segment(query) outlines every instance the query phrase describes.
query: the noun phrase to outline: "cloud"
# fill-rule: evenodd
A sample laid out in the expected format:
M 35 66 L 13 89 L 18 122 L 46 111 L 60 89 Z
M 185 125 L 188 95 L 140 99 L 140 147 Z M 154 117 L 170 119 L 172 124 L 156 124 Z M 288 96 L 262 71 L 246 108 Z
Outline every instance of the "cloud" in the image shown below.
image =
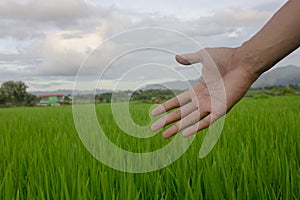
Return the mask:
M 114 8 L 104 8 L 98 5 L 95 5 L 89 1 L 83 0 L 66 0 L 62 1 L 56 0 L 51 1 L 29 1 L 25 3 L 6 1 L 0 5 L 0 22 L 1 24 L 0 37 L 12 37 L 18 39 L 34 38 L 39 36 L 46 35 L 50 32 L 57 30 L 75 30 L 73 29 L 88 31 L 94 31 L 97 26 L 101 25 L 103 19 L 114 16 Z
M 193 14 L 183 18 L 184 12 L 177 15 L 173 14 L 180 10 L 179 2 L 175 5 L 160 8 L 150 5 L 156 3 L 139 3 L 138 7 L 145 7 L 136 11 L 128 7 L 122 7 L 127 2 L 107 6 L 87 0 L 42 1 L 36 0 L 17 1 L 3 0 L 0 4 L 0 39 L 8 38 L 25 43 L 26 45 L 16 46 L 14 53 L 0 54 L 0 81 L 6 78 L 13 77 L 17 79 L 23 78 L 32 82 L 36 81 L 34 86 L 38 87 L 39 78 L 48 80 L 55 84 L 55 76 L 60 84 L 62 79 L 70 81 L 75 76 L 80 65 L 89 53 L 99 45 L 115 34 L 131 29 L 143 27 L 159 27 L 176 30 L 194 38 L 204 46 L 237 46 L 252 36 L 272 15 L 274 10 L 278 9 L 283 1 L 269 1 L 265 3 L 258 3 L 254 6 L 247 6 L 235 5 L 235 0 L 228 4 L 220 0 L 220 4 L 214 6 L 210 1 L 200 2 L 210 10 L 198 12 L 200 16 L 196 16 L 200 3 L 196 0 L 183 5 L 185 11 L 190 9 Z M 109 59 L 122 51 L 126 47 L 141 42 L 144 46 L 151 45 L 171 50 L 177 53 L 182 53 L 199 50 L 199 46 L 189 46 L 184 43 L 184 39 L 171 36 L 166 33 L 137 32 L 116 41 L 112 41 L 103 55 L 93 54 L 89 60 L 89 64 L 93 66 L 87 75 L 92 74 L 104 68 Z M 154 62 L 176 67 L 173 54 L 145 51 L 139 51 L 123 57 L 117 62 L 105 76 L 107 80 L 117 79 L 124 73 L 137 64 L 142 64 Z M 150 70 L 145 69 L 146 74 L 143 78 L 154 79 L 156 75 Z M 190 70 L 178 68 L 183 73 L 194 75 Z M 168 77 L 168 73 L 162 70 L 160 75 Z M 143 77 L 138 73 L 132 73 L 132 76 Z M 162 12 L 167 9 L 171 9 L 171 12 Z M 168 1 L 167 5 L 173 2 Z
M 272 14 L 271 12 L 262 11 L 258 11 L 253 9 L 249 9 L 238 7 L 230 7 L 230 8 L 219 10 L 214 13 L 212 17 L 207 17 L 212 19 L 210 20 L 212 21 L 218 25 L 225 27 L 238 27 L 251 26 L 255 26 L 258 24 L 260 24 L 268 19 Z
M 273 12 L 255 10 L 255 9 L 239 7 L 225 7 L 225 8 L 213 10 L 209 15 L 200 16 L 196 18 L 190 19 L 185 19 L 179 18 L 175 16 L 153 15 L 146 16 L 142 17 L 136 25 L 142 27 L 153 26 L 164 27 L 174 29 L 180 31 L 189 35 L 195 38 L 204 38 L 221 36 L 223 41 L 229 38 L 233 35 L 248 33 L 247 35 L 253 34 L 255 32 L 272 16 Z
M 87 18 L 94 14 L 98 9 L 87 1 L 79 0 L 68 0 L 60 1 L 54 0 L 52 1 L 46 1 L 48 2 L 40 1 L 32 1 L 25 3 L 7 2 L 1 5 L 0 11 L 2 18 L 7 19 L 14 19 L 18 20 L 20 19 L 36 21 L 41 21 L 45 22 L 50 21 L 62 21 L 64 20 L 71 21 L 84 18 Z
M 46 2 L 36 1 L 25 4 L 7 3 L 1 6 L 0 12 L 2 17 L 0 21 L 2 20 L 6 22 L 7 28 L 0 29 L 0 37 L 14 37 L 18 40 L 23 41 L 27 38 L 31 38 L 31 42 L 26 46 L 18 49 L 18 54 L 4 55 L 0 56 L 0 65 L 22 64 L 31 68 L 31 76 L 74 76 L 80 64 L 90 51 L 102 42 L 104 38 L 118 31 L 131 23 L 128 17 L 118 15 L 114 8 L 104 8 L 94 5 L 87 1 L 79 0 L 71 1 L 63 1 L 62 5 L 56 1 Z M 4 11 L 9 9 L 11 12 Z
M 83 60 L 88 54 L 93 49 L 105 39 L 119 31 L 139 27 L 162 27 L 177 30 L 197 38 L 209 38 L 219 36 L 220 40 L 225 40 L 231 37 L 238 37 L 246 27 L 261 23 L 262 19 L 266 18 L 267 12 L 260 13 L 254 10 L 238 8 L 229 8 L 215 11 L 209 16 L 205 16 L 191 20 L 184 20 L 174 16 L 152 15 L 138 16 L 141 18 L 133 24 L 132 19 L 126 16 L 115 7 L 106 10 L 98 5 L 97 6 L 82 0 L 66 1 L 60 6 L 55 6 L 55 1 L 43 4 L 37 1 L 26 4 L 6 3 L 3 9 L 14 8 L 11 12 L 2 12 L 4 19 L 20 21 L 24 19 L 37 26 L 44 26 L 44 22 L 51 27 L 59 28 L 59 25 L 66 24 L 64 28 L 54 31 L 47 32 L 49 27 L 44 27 L 45 31 L 44 36 L 37 37 L 32 44 L 27 47 L 22 49 L 22 54 L 13 57 L 21 62 L 26 55 L 28 59 L 36 58 L 30 61 L 34 64 L 34 60 L 40 60 L 36 63 L 35 70 L 31 73 L 36 76 L 74 76 Z M 184 44 L 179 45 L 179 38 L 168 37 L 165 33 L 150 33 L 138 31 L 124 38 L 123 41 L 118 41 L 113 44 L 113 49 L 109 51 L 115 54 L 129 43 L 136 44 L 139 40 L 143 41 L 144 46 L 148 46 L 144 41 L 149 40 L 149 45 L 160 44 L 160 48 L 168 48 L 178 52 L 182 49 Z M 110 75 L 109 78 L 117 77 L 115 76 L 129 69 L 127 68 L 136 63 L 145 63 L 149 62 L 155 58 L 159 58 L 159 63 L 166 63 L 167 56 L 163 57 L 158 55 L 152 56 L 143 55 L 138 58 L 132 58 L 110 73 L 115 75 Z M 107 55 L 101 62 L 97 55 L 93 65 L 99 66 L 105 64 L 105 58 L 111 57 L 111 55 Z M 98 16 L 95 11 L 104 11 Z M 195 51 L 195 48 L 185 48 Z

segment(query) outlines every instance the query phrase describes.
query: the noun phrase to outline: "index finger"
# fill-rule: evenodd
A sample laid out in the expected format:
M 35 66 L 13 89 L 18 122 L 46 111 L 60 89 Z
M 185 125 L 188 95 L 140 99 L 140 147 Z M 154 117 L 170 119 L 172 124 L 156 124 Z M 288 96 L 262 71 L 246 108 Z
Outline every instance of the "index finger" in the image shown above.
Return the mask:
M 187 103 L 191 100 L 190 98 L 189 91 L 186 91 L 175 97 L 169 100 L 162 104 L 157 107 L 151 112 L 152 116 L 156 116 L 168 111 L 172 109 L 177 108 Z

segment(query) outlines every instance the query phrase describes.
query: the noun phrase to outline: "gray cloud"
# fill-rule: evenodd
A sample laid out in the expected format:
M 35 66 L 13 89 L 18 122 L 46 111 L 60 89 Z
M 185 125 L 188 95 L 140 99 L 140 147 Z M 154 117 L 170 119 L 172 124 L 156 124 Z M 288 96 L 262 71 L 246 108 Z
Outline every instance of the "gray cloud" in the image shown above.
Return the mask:
M 0 37 L 13 37 L 19 39 L 32 38 L 44 35 L 53 30 L 71 30 L 76 29 L 88 31 L 94 31 L 97 26 L 101 25 L 101 21 L 106 18 L 114 15 L 114 8 L 104 8 L 95 5 L 84 0 L 66 0 L 62 1 L 56 0 L 51 1 L 29 1 L 26 3 L 6 1 L 6 2 L 0 4 L 0 22 L 1 24 Z
M 12 65 L 29 66 L 36 65 L 41 62 L 40 58 L 33 56 L 29 56 L 24 54 L 20 52 L 17 54 L 0 54 L 0 65 L 4 65 L 7 64 Z
M 95 4 L 88 0 L 44 1 L 24 1 L 14 2 L 6 0 L 0 3 L 0 38 L 13 38 L 20 41 L 31 41 L 28 45 L 18 48 L 18 53 L 10 54 L 0 54 L 0 81 L 10 77 L 21 78 L 32 81 L 50 80 L 54 84 L 57 77 L 57 82 L 63 85 L 61 79 L 71 81 L 75 75 L 81 63 L 92 50 L 106 39 L 117 33 L 134 28 L 151 26 L 172 29 L 182 32 L 196 39 L 204 46 L 237 46 L 250 37 L 272 16 L 273 12 L 279 8 L 282 2 L 273 1 L 266 4 L 260 3 L 252 8 L 237 6 L 233 7 L 219 6 L 214 10 L 198 17 L 181 18 L 181 16 L 169 15 L 151 10 L 135 11 L 113 6 L 105 7 L 100 4 Z M 94 66 L 86 74 L 94 74 L 105 66 L 107 59 L 121 51 L 124 46 L 148 39 L 150 43 L 172 50 L 177 53 L 181 53 L 199 50 L 197 46 L 187 47 L 183 40 L 163 34 L 145 33 L 141 34 L 137 32 L 122 40 L 113 42 L 105 55 L 95 55 L 90 58 L 90 64 Z M 155 62 L 176 67 L 174 60 L 174 55 L 170 55 L 155 53 L 148 54 L 143 51 L 124 58 L 115 64 L 106 75 L 105 79 L 116 79 L 136 64 Z M 150 69 L 145 71 L 149 79 L 153 79 L 156 75 Z M 191 70 L 178 68 L 181 72 L 192 75 Z M 132 73 L 131 75 L 144 79 L 141 75 Z M 168 76 L 167 72 L 161 71 L 162 75 Z M 293 62 L 299 59 L 293 56 Z M 37 82 L 34 87 L 38 86 Z
M 57 21 L 66 20 L 70 21 L 88 17 L 96 12 L 93 6 L 88 4 L 84 1 L 79 0 L 75 1 L 70 0 L 58 1 L 53 1 L 32 1 L 25 4 L 13 2 L 6 2 L 4 5 L 2 4 L 0 11 L 2 18 L 7 19 L 14 19 L 18 20 L 20 19 L 36 21 Z
M 215 10 L 209 15 L 201 16 L 200 17 L 186 20 L 173 16 L 152 15 L 143 17 L 137 22 L 136 26 L 156 26 L 169 28 L 177 30 L 182 32 L 200 41 L 203 45 L 208 46 L 217 46 L 224 45 L 235 46 L 241 44 L 245 40 L 258 31 L 261 26 L 272 16 L 273 12 L 261 11 L 255 10 L 255 9 L 239 7 L 229 7 L 227 8 Z

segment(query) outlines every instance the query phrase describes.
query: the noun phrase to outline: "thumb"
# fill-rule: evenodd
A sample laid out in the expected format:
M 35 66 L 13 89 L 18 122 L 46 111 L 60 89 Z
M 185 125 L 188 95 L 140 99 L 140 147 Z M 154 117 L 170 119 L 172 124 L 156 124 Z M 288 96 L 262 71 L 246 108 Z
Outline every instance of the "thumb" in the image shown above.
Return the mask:
M 175 57 L 177 62 L 184 65 L 189 65 L 197 63 L 200 63 L 202 61 L 202 57 L 200 52 L 197 52 L 193 53 L 179 55 L 175 55 L 177 56 Z

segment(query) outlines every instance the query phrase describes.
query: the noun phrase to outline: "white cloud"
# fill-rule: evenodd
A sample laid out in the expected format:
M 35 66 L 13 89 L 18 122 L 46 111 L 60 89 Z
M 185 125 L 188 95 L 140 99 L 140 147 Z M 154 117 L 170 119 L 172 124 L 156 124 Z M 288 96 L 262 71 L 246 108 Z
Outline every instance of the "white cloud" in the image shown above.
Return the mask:
M 232 0 L 228 1 L 222 0 L 217 2 L 192 0 L 187 3 L 167 0 L 162 5 L 156 2 L 140 1 L 135 3 L 127 1 L 110 1 L 103 4 L 86 0 L 43 1 L 39 0 L 15 1 L 6 0 L 0 2 L 0 45 L 7 47 L 1 48 L 0 57 L 0 81 L 10 77 L 16 79 L 22 78 L 34 82 L 33 87 L 38 87 L 39 77 L 51 77 L 51 83 L 55 83 L 52 77 L 59 77 L 57 82 L 66 88 L 66 83 L 62 84 L 62 77 L 69 81 L 76 73 L 78 68 L 85 57 L 98 45 L 111 36 L 122 31 L 134 28 L 152 26 L 174 29 L 193 37 L 205 46 L 237 46 L 254 34 L 272 15 L 274 11 L 279 8 L 283 1 L 269 1 L 262 3 L 258 1 L 252 2 L 245 2 L 245 6 Z M 175 38 L 164 35 L 151 35 L 143 34 L 134 34 L 120 42 L 116 42 L 111 46 L 113 54 L 122 49 L 122 45 L 147 38 L 155 43 L 182 53 L 186 50 L 197 50 L 193 47 L 187 48 Z M 119 67 L 111 71 L 107 78 L 111 79 L 126 71 L 129 66 L 136 63 L 145 63 L 155 61 L 164 64 L 170 64 L 175 65 L 173 56 L 163 54 L 141 55 L 138 57 L 128 58 L 121 63 Z M 95 66 L 105 62 L 111 55 L 107 55 L 101 60 L 97 57 L 91 59 Z M 5 37 L 15 41 L 15 51 L 10 46 L 11 42 L 5 43 Z M 298 57 L 293 56 L 291 62 L 299 62 Z M 55 88 L 59 85 L 53 84 Z
M 0 9 L 0 22 L 2 26 L 0 32 L 0 37 L 13 37 L 19 39 L 33 38 L 44 35 L 48 35 L 49 31 L 70 30 L 95 31 L 95 28 L 100 25 L 103 19 L 113 16 L 114 9 L 110 8 L 104 8 L 100 6 L 97 6 L 86 0 L 67 0 L 61 1 L 57 0 L 45 1 L 29 1 L 26 3 L 14 2 L 8 1 L 1 4 Z
M 268 19 L 273 13 L 271 12 L 262 11 L 258 11 L 253 9 L 247 9 L 240 7 L 230 7 L 230 8 L 219 10 L 217 10 L 214 14 L 212 18 L 215 23 L 221 26 L 228 26 L 232 27 L 245 26 L 251 26 L 255 25 L 260 24 Z

